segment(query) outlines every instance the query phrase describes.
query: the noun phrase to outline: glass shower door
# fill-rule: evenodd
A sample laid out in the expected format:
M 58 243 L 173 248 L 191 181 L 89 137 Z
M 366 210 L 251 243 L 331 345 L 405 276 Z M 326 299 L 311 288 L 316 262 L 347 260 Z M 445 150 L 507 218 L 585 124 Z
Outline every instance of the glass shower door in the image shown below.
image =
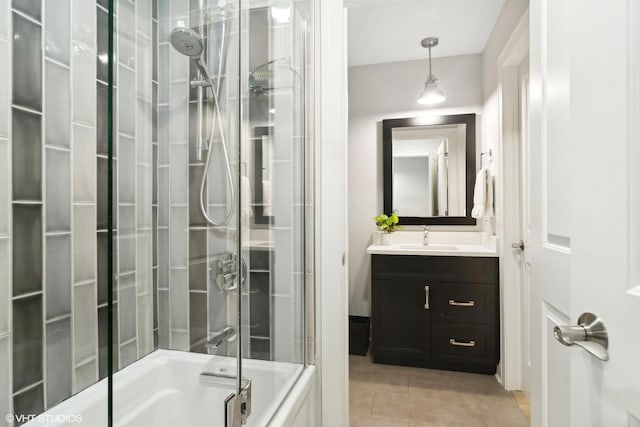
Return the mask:
M 115 0 L 117 62 L 113 90 L 116 115 L 114 122 L 114 147 L 117 152 L 117 191 L 113 200 L 118 227 L 114 255 L 117 259 L 115 291 L 114 338 L 118 357 L 113 376 L 113 425 L 190 425 L 194 426 L 225 425 L 228 397 L 239 393 L 242 388 L 240 306 L 241 271 L 239 213 L 239 159 L 240 122 L 239 59 L 241 18 L 239 1 L 197 0 Z
M 242 132 L 240 146 L 240 190 L 241 252 L 247 266 L 246 282 L 242 289 L 241 309 L 243 372 L 253 383 L 253 413 L 248 425 L 266 425 L 286 397 L 305 365 L 305 300 L 307 279 L 312 271 L 309 213 L 312 209 L 310 167 L 311 142 L 310 121 L 311 88 L 308 84 L 311 65 L 312 0 L 243 1 L 240 73 L 242 100 Z
M 304 368 L 306 341 L 304 316 L 307 278 L 312 275 L 309 213 L 313 212 L 310 173 L 311 62 L 312 1 L 274 0 L 114 0 L 114 77 L 111 87 L 113 98 L 113 194 L 114 235 L 112 416 L 114 426 L 233 425 L 244 420 L 248 426 L 266 426 Z

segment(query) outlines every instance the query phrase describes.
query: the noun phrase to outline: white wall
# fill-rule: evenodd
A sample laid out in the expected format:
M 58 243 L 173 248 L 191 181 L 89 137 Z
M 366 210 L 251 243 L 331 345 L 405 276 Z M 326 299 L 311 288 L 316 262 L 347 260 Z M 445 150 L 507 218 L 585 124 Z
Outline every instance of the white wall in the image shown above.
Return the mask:
M 483 103 L 482 54 L 451 57 L 433 59 L 433 72 L 439 80 L 439 86 L 446 94 L 447 100 L 436 108 L 425 108 L 416 102 L 425 80 L 427 71 L 427 60 L 423 60 L 353 67 L 349 68 L 348 198 L 350 314 L 370 316 L 370 256 L 365 253 L 371 234 L 376 229 L 372 219 L 383 210 L 382 143 L 381 119 L 411 117 L 429 114 L 444 114 L 481 113 Z M 482 128 L 478 122 L 478 130 Z
M 484 161 L 490 168 L 495 178 L 496 192 L 499 193 L 500 185 L 499 169 L 500 155 L 498 148 L 500 135 L 500 111 L 498 87 L 498 58 L 517 24 L 528 7 L 528 0 L 507 0 L 495 24 L 482 56 L 483 80 L 483 103 L 482 112 L 483 120 L 481 144 L 482 152 L 492 150 L 493 154 L 491 163 Z M 500 218 L 500 212 L 496 209 L 496 217 Z M 490 225 L 495 228 L 495 223 Z M 495 203 L 497 209 L 499 204 Z
M 483 95 L 485 103 L 492 94 L 498 89 L 498 69 L 497 60 L 517 24 L 529 5 L 529 0 L 506 0 L 504 5 L 495 23 L 482 55 L 483 67 Z

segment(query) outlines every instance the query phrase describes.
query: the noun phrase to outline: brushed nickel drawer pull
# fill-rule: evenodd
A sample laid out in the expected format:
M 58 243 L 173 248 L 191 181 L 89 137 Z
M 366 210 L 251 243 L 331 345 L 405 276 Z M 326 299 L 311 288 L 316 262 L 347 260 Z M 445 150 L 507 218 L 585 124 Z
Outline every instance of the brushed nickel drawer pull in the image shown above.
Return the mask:
M 424 308 L 425 310 L 429 310 L 430 306 L 429 300 L 430 298 L 430 287 L 431 286 L 428 285 L 424 286 L 425 294 L 425 301 Z
M 453 306 L 466 307 L 474 307 L 475 305 L 475 301 L 473 300 L 471 300 L 467 302 L 460 302 L 450 299 L 449 301 L 449 305 Z
M 472 340 L 468 342 L 459 342 L 454 339 L 450 339 L 449 341 L 450 345 L 466 347 L 475 347 L 476 343 L 474 340 Z

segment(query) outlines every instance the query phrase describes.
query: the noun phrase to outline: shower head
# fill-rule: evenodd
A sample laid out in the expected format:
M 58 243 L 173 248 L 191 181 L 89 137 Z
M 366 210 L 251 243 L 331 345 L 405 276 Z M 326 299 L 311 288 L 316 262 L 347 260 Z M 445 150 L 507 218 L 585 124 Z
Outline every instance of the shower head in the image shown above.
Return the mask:
M 170 34 L 170 41 L 175 50 L 181 54 L 190 57 L 196 64 L 203 78 L 210 81 L 210 74 L 206 65 L 201 58 L 204 48 L 203 38 L 197 32 L 189 28 L 183 27 L 175 27 Z
M 261 94 L 274 89 L 275 68 L 278 66 L 283 66 L 300 79 L 301 77 L 291 64 L 290 58 L 277 58 L 260 65 L 249 72 L 249 89 L 256 94 Z
M 197 32 L 189 28 L 182 27 L 178 27 L 173 29 L 170 35 L 170 41 L 173 47 L 180 53 L 191 58 L 196 59 L 200 57 L 204 49 L 204 44 L 202 39 Z

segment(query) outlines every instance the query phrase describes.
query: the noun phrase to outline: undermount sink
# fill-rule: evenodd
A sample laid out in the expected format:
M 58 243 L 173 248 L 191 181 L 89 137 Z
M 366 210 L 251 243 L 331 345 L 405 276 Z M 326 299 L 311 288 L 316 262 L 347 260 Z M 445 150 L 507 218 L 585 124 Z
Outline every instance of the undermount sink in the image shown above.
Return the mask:
M 404 249 L 412 249 L 410 250 L 416 249 L 440 251 L 446 251 L 459 250 L 458 246 L 448 245 L 436 245 L 428 244 L 430 245 L 414 244 L 399 244 L 397 248 Z

